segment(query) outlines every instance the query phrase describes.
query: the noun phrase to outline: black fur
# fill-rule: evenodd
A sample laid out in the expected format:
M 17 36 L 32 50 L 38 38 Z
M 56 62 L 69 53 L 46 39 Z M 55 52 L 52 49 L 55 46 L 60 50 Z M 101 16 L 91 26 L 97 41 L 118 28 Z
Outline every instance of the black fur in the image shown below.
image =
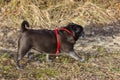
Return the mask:
M 47 53 L 48 54 L 55 54 L 57 45 L 56 38 L 55 34 L 53 30 L 41 29 L 40 30 L 26 29 L 29 27 L 29 23 L 27 21 L 23 21 L 21 25 L 21 30 L 22 32 L 18 42 L 18 50 L 17 65 L 18 68 L 22 68 L 21 67 L 19 63 L 21 59 L 25 56 L 30 49 L 33 49 L 38 51 L 42 53 L 43 52 Z M 61 51 L 60 55 L 63 51 L 64 52 L 74 58 L 74 59 L 82 61 L 84 59 L 82 59 L 79 57 L 78 57 L 73 48 L 75 43 L 79 38 L 79 37 L 84 35 L 84 31 L 82 26 L 81 26 L 77 24 L 72 23 L 68 24 L 66 27 L 63 28 L 65 28 L 72 32 L 74 36 L 74 37 L 70 35 L 70 34 L 63 30 L 59 30 L 58 32 L 61 45 L 60 51 Z

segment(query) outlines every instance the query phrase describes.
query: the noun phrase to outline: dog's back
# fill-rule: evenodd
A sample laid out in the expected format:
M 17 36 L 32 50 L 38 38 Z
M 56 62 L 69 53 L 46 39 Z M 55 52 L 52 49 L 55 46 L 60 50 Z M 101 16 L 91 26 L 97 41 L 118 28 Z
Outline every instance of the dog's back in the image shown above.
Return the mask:
M 18 43 L 25 47 L 27 44 L 27 48 L 29 46 L 30 47 L 41 52 L 44 51 L 45 52 L 54 53 L 56 49 L 56 38 L 54 32 L 52 30 L 42 29 L 37 30 L 31 29 L 26 29 L 29 27 L 29 23 L 27 21 L 23 21 L 21 25 L 21 31 L 22 33 Z

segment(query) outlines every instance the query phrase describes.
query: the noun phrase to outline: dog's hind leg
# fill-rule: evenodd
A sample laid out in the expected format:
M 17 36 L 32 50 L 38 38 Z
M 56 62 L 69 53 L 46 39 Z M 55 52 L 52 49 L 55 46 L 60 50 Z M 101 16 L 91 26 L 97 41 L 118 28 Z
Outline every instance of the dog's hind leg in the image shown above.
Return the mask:
M 23 58 L 31 48 L 31 47 L 27 45 L 23 45 L 19 47 L 17 58 L 16 62 L 18 70 L 19 69 L 23 68 L 22 67 L 20 64 L 20 60 L 24 59 Z
M 79 57 L 75 51 L 71 51 L 70 50 L 69 55 L 76 60 L 78 60 L 82 62 L 84 61 L 84 58 Z

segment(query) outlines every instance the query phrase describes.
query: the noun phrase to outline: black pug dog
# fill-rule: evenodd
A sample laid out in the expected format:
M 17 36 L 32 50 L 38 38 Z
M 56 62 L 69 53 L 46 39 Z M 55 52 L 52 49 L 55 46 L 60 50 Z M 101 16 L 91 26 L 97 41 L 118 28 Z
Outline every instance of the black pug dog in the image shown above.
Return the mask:
M 56 30 L 57 32 L 57 35 L 55 31 L 55 30 L 39 29 L 41 30 L 26 29 L 29 27 L 29 23 L 27 21 L 23 21 L 21 25 L 21 32 L 22 32 L 19 38 L 18 43 L 18 53 L 16 62 L 18 70 L 19 69 L 23 68 L 22 67 L 20 64 L 20 60 L 24 58 L 23 57 L 27 54 L 30 49 L 33 49 L 39 51 L 41 53 L 46 53 L 50 55 L 62 54 L 63 52 L 68 55 L 75 59 L 75 60 L 84 61 L 84 58 L 79 57 L 74 50 L 74 45 L 79 38 L 79 37 L 84 36 L 84 32 L 83 27 L 77 24 L 71 23 L 66 26 Z M 58 44 L 57 40 L 58 40 L 60 45 L 59 47 L 59 51 L 57 54 L 56 50 L 58 49 Z

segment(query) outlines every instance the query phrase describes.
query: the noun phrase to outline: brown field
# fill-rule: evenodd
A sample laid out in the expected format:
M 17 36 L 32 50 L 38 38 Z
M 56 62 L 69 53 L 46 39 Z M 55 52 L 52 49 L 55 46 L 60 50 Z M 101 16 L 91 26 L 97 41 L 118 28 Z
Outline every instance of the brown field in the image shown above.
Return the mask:
M 0 80 L 120 80 L 120 40 L 119 36 L 120 32 L 120 1 L 118 0 L 0 0 L 0 54 Z M 64 26 L 69 23 L 72 22 L 79 24 L 83 26 L 87 29 L 87 34 L 89 39 L 87 41 L 88 43 L 94 36 L 94 39 L 98 38 L 102 36 L 102 38 L 106 38 L 110 41 L 111 41 L 111 37 L 115 37 L 112 39 L 116 42 L 118 46 L 116 47 L 111 46 L 103 47 L 104 45 L 98 47 L 98 45 L 96 48 L 97 43 L 96 42 L 93 48 L 89 50 L 85 46 L 81 47 L 85 50 L 84 51 L 78 51 L 79 55 L 83 55 L 86 59 L 86 61 L 82 63 L 75 60 L 67 56 L 58 56 L 53 63 L 46 62 L 45 57 L 45 55 L 40 55 L 36 54 L 34 59 L 26 66 L 24 70 L 17 70 L 15 64 L 13 55 L 16 54 L 17 50 L 17 41 L 19 33 L 21 23 L 24 19 L 25 20 L 29 21 L 31 27 L 34 28 L 41 28 L 52 29 L 58 27 Z M 110 47 L 117 48 L 118 51 L 114 50 L 115 51 L 107 51 L 107 48 L 112 48 Z M 94 31 L 97 35 L 97 36 L 94 35 L 90 36 L 89 33 L 90 30 Z M 85 40 L 78 40 L 77 44 L 85 42 Z M 101 33 L 106 32 L 108 33 L 107 37 L 103 34 Z M 74 48 L 77 50 L 82 46 L 78 46 Z M 86 46 L 90 46 L 94 44 L 94 40 L 93 42 L 91 41 L 93 44 Z M 111 31 L 107 31 L 109 27 Z M 96 49 L 96 52 L 91 50 Z M 28 60 L 25 57 L 24 61 Z M 101 43 L 105 42 L 101 40 Z M 105 30 L 102 32 L 103 28 Z M 111 28 L 111 26 L 113 27 L 115 28 Z M 97 31 L 101 30 L 101 32 Z M 108 44 L 107 42 L 106 45 Z

